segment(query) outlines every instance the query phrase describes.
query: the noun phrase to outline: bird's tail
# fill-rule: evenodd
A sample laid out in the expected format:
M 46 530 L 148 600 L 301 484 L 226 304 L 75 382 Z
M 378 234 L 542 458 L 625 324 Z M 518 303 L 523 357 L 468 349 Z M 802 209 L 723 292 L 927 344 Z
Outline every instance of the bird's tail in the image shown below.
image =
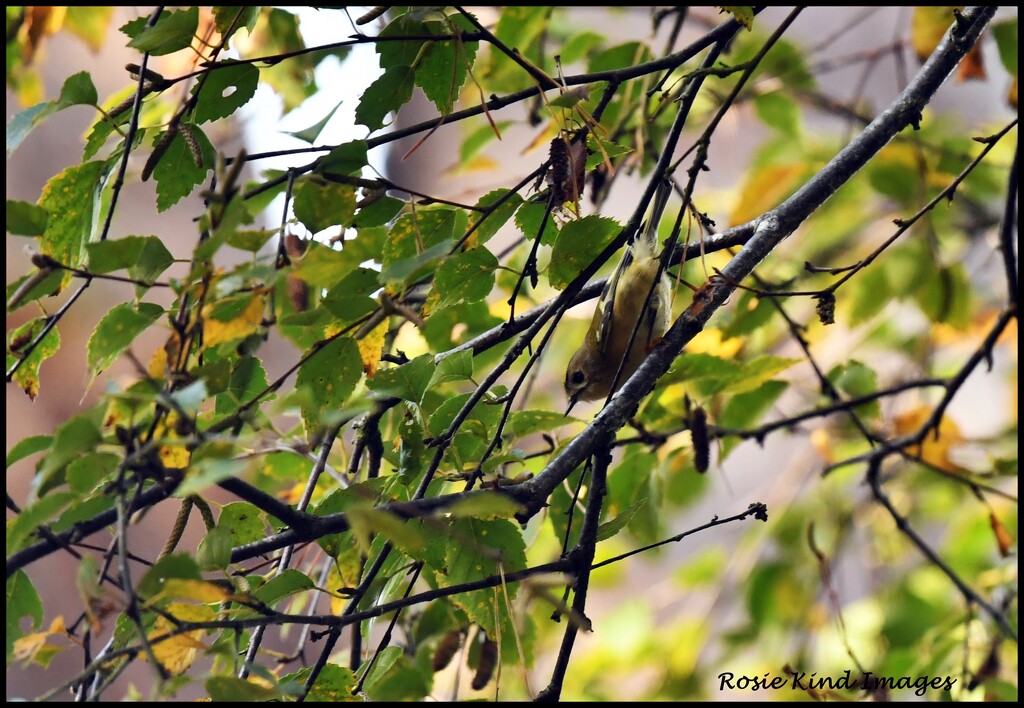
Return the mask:
M 672 192 L 672 183 L 667 179 L 660 182 L 655 193 L 653 207 L 648 220 L 641 226 L 640 233 L 633 246 L 634 255 L 636 258 L 647 257 L 657 258 L 658 254 L 658 228 L 670 196 Z

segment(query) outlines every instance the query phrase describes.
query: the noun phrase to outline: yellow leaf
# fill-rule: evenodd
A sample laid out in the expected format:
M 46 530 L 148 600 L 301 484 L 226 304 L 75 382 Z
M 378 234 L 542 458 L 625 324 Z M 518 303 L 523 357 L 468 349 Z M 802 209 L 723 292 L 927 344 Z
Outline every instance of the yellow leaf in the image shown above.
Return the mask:
M 52 621 L 48 630 L 28 634 L 14 641 L 12 658 L 21 661 L 27 664 L 33 661 L 37 655 L 49 646 L 52 651 L 57 652 L 58 648 L 47 644 L 48 637 L 55 634 L 66 634 L 66 629 L 63 616 L 58 616 Z
M 924 62 L 933 52 L 954 20 L 953 9 L 963 9 L 963 6 L 917 6 L 914 10 L 911 21 L 911 43 L 919 61 Z
M 743 346 L 743 339 L 736 337 L 724 339 L 721 330 L 713 328 L 709 328 L 700 332 L 686 347 L 687 353 L 707 353 L 723 359 L 733 359 Z
M 153 353 L 148 364 L 147 371 L 151 378 L 158 380 L 164 380 L 167 375 L 167 369 L 168 357 L 166 347 L 159 347 Z
M 748 31 L 752 31 L 752 27 L 754 15 L 752 6 L 719 6 L 720 10 L 730 14 Z
M 187 467 L 190 459 L 190 452 L 182 445 L 162 445 L 159 450 L 159 456 L 164 467 L 168 469 L 183 469 Z
M 533 140 L 522 152 L 524 155 L 541 148 L 547 148 L 550 143 L 560 132 L 559 126 L 553 122 L 548 122 Z
M 282 491 L 277 494 L 278 498 L 289 504 L 297 504 L 303 497 L 306 485 L 303 481 L 295 484 L 289 488 Z
M 804 164 L 788 164 L 786 165 L 769 165 L 748 173 L 729 217 L 731 224 L 743 224 L 759 216 L 780 203 L 795 190 L 809 166 Z
M 154 656 L 170 675 L 180 675 L 187 671 L 195 660 L 197 650 L 207 648 L 200 640 L 205 630 L 195 630 L 158 641 L 154 641 L 152 647 Z M 191 605 L 179 603 L 170 603 L 167 608 L 167 612 L 182 622 L 196 622 L 209 621 L 215 617 L 213 610 L 203 605 Z M 164 616 L 159 616 L 153 629 L 148 636 L 151 641 L 163 636 L 176 629 L 176 625 Z
M 28 634 L 15 640 L 13 647 L 13 659 L 27 663 L 31 661 L 36 654 L 46 645 L 46 640 L 49 635 L 49 631 L 41 631 Z
M 950 450 L 964 441 L 957 425 L 949 418 L 944 416 L 939 424 L 937 433 L 930 431 L 918 449 L 910 452 L 916 452 L 922 460 L 946 471 L 957 472 L 960 468 L 950 458 Z M 894 421 L 896 434 L 900 436 L 912 434 L 918 431 L 932 414 L 932 409 L 922 405 L 897 416 Z
M 202 603 L 211 603 L 224 601 L 230 597 L 230 593 L 213 583 L 195 580 L 176 578 L 166 579 L 163 590 L 159 593 L 159 597 L 172 597 L 190 600 Z
M 358 348 L 365 372 L 368 378 L 373 378 L 376 372 L 382 354 L 385 337 L 389 328 L 389 323 L 386 318 L 380 323 L 363 338 L 357 342 Z
M 425 319 L 429 318 L 430 314 L 435 310 L 440 301 L 440 296 L 436 290 L 431 289 L 420 310 L 420 315 Z M 475 231 L 474 235 L 470 237 L 470 241 L 475 241 Z M 467 248 L 468 246 L 469 241 L 467 241 Z
M 812 445 L 815 450 L 828 465 L 834 462 L 834 458 L 831 438 L 827 430 L 823 428 L 817 428 L 812 433 L 810 439 Z
M 154 439 L 168 441 L 168 444 L 161 445 L 158 452 L 162 463 L 166 469 L 183 469 L 188 466 L 191 454 L 183 443 L 173 443 L 179 437 L 175 430 L 178 418 L 176 412 L 169 412 L 163 422 L 156 425 L 154 429 Z
M 22 57 L 25 62 L 31 64 L 44 38 L 59 31 L 63 25 L 67 9 L 67 7 L 30 6 L 26 10 L 25 19 L 19 31 L 22 42 Z
M 478 172 L 495 171 L 500 167 L 501 163 L 490 157 L 482 155 L 475 155 L 465 162 L 461 161 L 453 164 L 445 171 L 445 175 L 452 176 L 464 174 L 468 172 Z
M 223 321 L 209 317 L 214 305 L 208 305 L 203 309 L 204 323 L 204 346 L 209 347 L 228 341 L 242 339 L 256 332 L 263 319 L 265 304 L 264 292 L 255 293 L 241 313 L 229 320 Z

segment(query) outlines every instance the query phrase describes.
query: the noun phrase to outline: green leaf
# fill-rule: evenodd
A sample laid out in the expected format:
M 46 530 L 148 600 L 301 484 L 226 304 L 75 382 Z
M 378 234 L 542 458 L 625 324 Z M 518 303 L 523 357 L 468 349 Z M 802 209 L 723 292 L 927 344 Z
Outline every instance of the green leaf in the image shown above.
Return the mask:
M 216 152 L 208 138 L 198 126 L 193 125 L 189 128 L 196 139 L 203 158 L 202 165 L 197 167 L 190 151 L 180 133 L 175 136 L 153 171 L 153 177 L 157 183 L 157 207 L 160 212 L 165 211 L 185 197 L 190 195 L 196 187 L 204 182 L 210 166 L 214 164 Z M 155 139 L 154 144 L 160 141 L 161 134 Z
M 549 6 L 504 6 L 495 31 L 495 35 L 511 48 L 525 52 L 540 35 L 548 29 L 548 23 L 553 8 Z
M 467 301 L 472 302 L 482 300 L 490 293 L 494 285 L 495 270 L 498 266 L 497 258 L 483 246 L 459 253 L 443 262 L 438 269 L 434 281 L 435 290 L 441 295 L 441 305 L 455 304 Z
M 45 231 L 40 241 L 42 251 L 64 265 L 76 268 L 81 266 L 86 244 L 91 236 L 104 166 L 103 162 L 90 162 L 70 167 L 48 181 L 38 202 L 48 213 L 49 217 Z M 63 281 L 66 285 L 71 276 L 68 272 Z
M 31 455 L 49 448 L 53 440 L 52 436 L 46 435 L 34 435 L 23 439 L 15 444 L 7 453 L 6 462 L 6 466 L 8 469 L 17 462 Z
M 311 233 L 315 234 L 331 227 L 339 227 L 344 228 L 350 226 L 356 209 L 355 187 L 343 184 L 324 183 L 319 179 L 305 179 L 295 188 L 294 199 L 295 216 Z
M 48 117 L 57 111 L 56 105 L 52 102 L 43 102 L 22 110 L 8 120 L 6 131 L 6 150 L 8 158 L 13 154 L 31 131 L 35 127 Z
M 562 59 L 563 65 L 568 65 L 584 59 L 592 50 L 600 46 L 606 39 L 606 37 L 589 30 L 584 30 L 569 37 L 560 48 L 559 53 Z
M 85 453 L 93 452 L 103 438 L 95 418 L 95 411 L 88 411 L 71 418 L 57 427 L 51 451 L 42 461 L 33 480 L 32 498 L 42 495 L 55 484 L 61 482 L 60 475 L 67 463 Z
M 166 581 L 173 578 L 187 580 L 202 580 L 200 569 L 194 558 L 186 553 L 178 553 L 162 557 L 146 571 L 139 582 L 136 588 L 140 596 L 144 598 L 156 595 L 163 591 Z
M 254 593 L 255 597 L 268 606 L 272 606 L 283 599 L 300 592 L 314 588 L 314 582 L 306 575 L 295 569 L 286 569 L 280 574 L 270 579 Z
M 345 101 L 341 101 L 331 109 L 323 119 L 304 129 L 297 131 L 281 131 L 286 134 L 308 143 L 312 145 L 316 142 L 325 127 L 331 120 Z
M 503 519 L 487 520 L 461 518 L 450 520 L 447 538 L 434 540 L 444 546 L 444 568 L 434 568 L 439 571 L 436 576 L 440 587 L 448 587 L 486 578 L 502 572 L 508 573 L 525 567 L 526 561 L 524 540 L 517 524 Z M 451 598 L 452 603 L 464 610 L 471 620 L 480 625 L 491 638 L 497 639 L 499 622 L 502 640 L 501 655 L 504 660 L 519 661 L 512 625 L 505 602 L 496 602 L 494 590 L 486 589 L 456 595 Z M 509 583 L 507 590 L 510 600 L 515 597 L 517 586 Z
M 970 322 L 970 297 L 972 290 L 971 284 L 962 263 L 956 263 L 950 266 L 937 267 L 932 277 L 925 280 L 920 288 L 914 293 L 915 301 L 927 317 L 933 322 L 945 323 L 957 328 L 966 328 Z
M 849 306 L 849 326 L 853 327 L 863 324 L 879 313 L 886 306 L 890 303 L 892 294 L 889 276 L 884 263 L 880 263 L 861 271 L 851 283 L 853 291 Z
M 79 500 L 79 495 L 75 493 L 66 491 L 51 492 L 22 509 L 20 513 L 10 521 L 6 530 L 6 552 L 9 556 L 25 547 L 39 528 L 55 519 L 69 506 Z
M 354 506 L 348 510 L 348 518 L 353 534 L 365 552 L 370 552 L 371 540 L 378 536 L 384 539 L 412 558 L 420 559 L 426 546 L 426 538 L 419 522 L 409 522 L 390 512 L 370 507 L 364 503 Z
M 478 210 L 473 212 L 473 224 L 478 223 L 482 219 L 483 221 L 470 238 L 475 239 L 475 243 L 481 245 L 490 240 L 524 203 L 522 198 L 517 194 L 513 193 L 490 213 L 483 217 Z M 496 189 L 482 196 L 475 206 L 481 209 L 489 207 L 505 196 L 509 190 L 505 189 Z
M 296 14 L 280 8 L 270 9 L 263 7 L 245 55 L 252 58 L 279 54 L 300 52 L 306 48 Z M 282 61 L 261 70 L 261 80 L 269 84 L 283 100 L 286 113 L 300 105 L 317 90 L 314 71 L 317 62 L 311 54 L 295 54 L 286 61 Z
M 801 360 L 769 356 L 758 357 L 748 362 L 741 363 L 702 353 L 680 355 L 675 365 L 665 379 L 666 383 L 683 381 L 688 389 L 702 396 L 709 396 L 725 392 L 737 394 L 755 390 L 764 383 Z
M 55 107 L 59 110 L 76 105 L 85 105 L 96 106 L 99 100 L 97 91 L 90 76 L 87 72 L 83 71 L 72 75 L 65 80 L 59 97 L 56 102 Z
M 766 355 L 754 358 L 742 364 L 740 375 L 732 380 L 722 389 L 722 393 L 740 394 L 755 390 L 781 372 L 802 361 L 796 358 L 788 358 Z
M 465 137 L 460 146 L 460 162 L 464 164 L 469 162 L 483 148 L 514 123 L 507 121 L 495 121 L 493 127 L 489 121 L 485 121 Z M 508 192 L 508 189 L 498 189 L 481 198 L 481 202 L 491 194 Z
M 461 350 L 445 357 L 438 362 L 429 383 L 430 388 L 450 381 L 471 380 L 474 372 L 473 359 L 473 353 L 469 350 Z
M 376 292 L 380 287 L 377 279 L 379 274 L 375 270 L 359 267 L 350 272 L 328 291 L 323 299 L 323 306 L 334 315 L 336 319 L 335 326 L 339 327 L 346 326 L 373 311 L 377 306 L 377 302 L 369 295 Z
M 397 292 L 429 275 L 445 258 L 454 245 L 454 240 L 437 244 L 417 253 L 413 256 L 392 261 L 386 264 L 380 273 L 380 279 L 390 291 Z
M 544 203 L 531 201 L 522 204 L 515 214 L 515 223 L 521 232 L 530 240 L 534 239 L 540 232 L 542 221 L 544 225 L 544 230 L 541 236 L 541 243 L 545 245 L 552 245 L 558 238 L 559 230 L 557 225 L 549 214 L 545 221 L 544 216 L 547 209 Z
M 247 33 L 251 34 L 259 18 L 260 6 L 214 6 L 213 11 L 217 31 L 224 36 L 224 42 L 235 32 L 242 28 L 246 29 Z
M 7 369 L 11 370 L 16 361 L 22 359 L 21 364 L 13 376 L 13 380 L 32 400 L 38 395 L 40 387 L 39 372 L 42 362 L 54 355 L 60 346 L 60 338 L 58 328 L 53 326 L 28 356 L 24 356 L 23 350 L 40 334 L 47 323 L 48 319 L 44 317 L 39 317 L 13 330 L 8 337 Z
M 549 272 L 549 280 L 553 288 L 562 290 L 587 266 L 591 264 L 595 256 L 603 250 L 621 231 L 621 227 L 615 220 L 595 215 L 591 215 L 566 224 L 561 230 L 552 250 Z
M 86 245 L 88 268 L 90 272 L 101 274 L 126 269 L 130 277 L 145 283 L 153 283 L 174 262 L 174 258 L 157 236 L 127 236 L 119 239 L 90 243 Z M 144 294 L 148 287 L 136 285 L 137 296 Z
M 115 454 L 107 452 L 98 452 L 94 453 L 88 453 L 70 462 L 67 467 L 66 474 L 68 485 L 71 490 L 80 493 L 89 493 L 95 490 L 100 483 L 112 477 L 121 461 L 121 457 Z
M 389 646 L 379 653 L 378 659 L 368 674 L 364 684 L 370 697 L 376 701 L 380 700 L 375 694 L 381 682 L 392 668 L 402 656 L 403 652 L 401 648 L 396 646 Z
M 404 284 L 413 282 L 430 271 L 434 264 L 443 259 L 451 248 L 455 237 L 465 232 L 468 219 L 464 211 L 447 207 L 431 209 L 419 209 L 415 213 L 402 215 L 391 228 L 381 253 L 382 271 L 379 279 L 391 288 L 398 289 Z
M 368 163 L 367 153 L 368 145 L 364 140 L 343 143 L 334 148 L 328 153 L 317 160 L 315 171 L 318 174 L 358 175 Z
M 514 438 L 519 438 L 542 432 L 547 432 L 571 423 L 583 422 L 582 420 L 551 411 L 531 410 L 513 412 L 510 416 L 504 432 Z
M 275 702 L 284 700 L 285 696 L 275 688 L 233 676 L 213 676 L 205 680 L 205 686 L 211 700 L 215 702 Z
M 103 317 L 90 338 L 87 347 L 87 362 L 90 373 L 94 376 L 109 366 L 131 345 L 135 338 L 155 322 L 165 311 L 158 305 L 150 303 L 139 303 L 136 307 L 129 303 L 123 303 L 116 306 Z
M 174 491 L 174 497 L 184 498 L 190 495 L 203 493 L 214 485 L 226 479 L 239 476 L 246 470 L 247 464 L 241 460 L 209 458 L 199 458 L 194 454 L 189 465 L 188 474 L 185 479 Z
M 725 12 L 733 16 L 747 31 L 751 31 L 755 15 L 753 6 L 720 6 L 720 12 Z
M 52 114 L 74 105 L 98 105 L 98 97 L 95 87 L 88 73 L 83 71 L 66 78 L 58 100 L 40 103 L 19 112 L 7 122 L 6 147 L 8 158 L 13 153 L 32 130 Z
M 232 362 L 232 367 L 227 387 L 222 395 L 217 396 L 215 410 L 218 417 L 233 414 L 241 404 L 247 403 L 267 388 L 268 382 L 266 373 L 260 360 L 255 357 L 247 356 Z
M 227 244 L 240 250 L 256 253 L 266 244 L 269 239 L 278 233 L 278 229 L 274 228 L 265 229 L 235 230 L 228 235 L 226 240 Z
M 204 82 L 196 84 L 200 91 L 193 117 L 195 123 L 200 124 L 232 115 L 254 96 L 259 82 L 259 71 L 253 64 L 236 64 L 221 68 L 219 63 L 209 68 Z
M 852 360 L 835 367 L 828 373 L 828 379 L 841 391 L 852 398 L 868 395 L 877 391 L 877 374 L 872 368 L 856 360 Z M 880 402 L 876 400 L 871 402 L 860 405 L 856 409 L 859 414 L 877 418 L 881 415 Z
M 473 66 L 479 42 L 450 41 L 430 42 L 425 47 L 416 66 L 415 82 L 435 105 L 442 116 L 450 113 L 468 76 L 468 67 Z M 470 31 L 474 29 L 466 18 L 460 15 L 454 15 L 448 18 L 449 23 L 462 25 L 461 30 Z M 428 23 L 438 27 L 439 32 L 452 31 L 438 23 Z
M 145 27 L 146 18 L 142 18 L 141 31 L 137 29 L 138 19 L 127 24 L 120 29 L 133 38 L 128 47 L 157 56 L 169 54 L 189 47 L 198 28 L 198 7 L 192 7 L 186 10 L 163 12 L 152 27 Z
M 20 569 L 8 576 L 6 586 L 6 654 L 8 665 L 11 661 L 15 641 L 26 634 L 21 628 L 21 620 L 27 616 L 30 620 L 29 631 L 39 630 L 44 618 L 44 611 L 41 600 L 28 576 L 24 571 Z
M 327 663 L 317 677 L 316 682 L 305 698 L 305 702 L 348 702 L 356 699 L 353 694 L 356 682 L 353 672 L 349 669 L 333 663 Z M 312 668 L 306 668 L 295 673 L 284 676 L 281 680 L 281 686 L 290 683 L 298 690 L 303 686 L 311 673 Z
M 487 519 L 510 518 L 523 511 L 523 506 L 506 496 L 497 492 L 484 492 L 473 496 L 461 499 L 450 506 L 447 510 L 454 518 L 465 517 L 480 519 Z
M 429 354 L 424 354 L 398 367 L 378 370 L 377 374 L 368 384 L 369 388 L 379 394 L 389 396 L 394 396 L 417 404 L 421 402 L 424 393 L 430 385 L 434 370 L 433 356 Z
M 414 86 L 415 74 L 412 68 L 405 66 L 398 66 L 386 70 L 384 74 L 372 83 L 363 94 L 355 111 L 355 122 L 364 125 L 372 131 L 382 128 L 389 113 L 396 111 L 411 99 Z
M 320 288 L 329 288 L 337 283 L 353 268 L 358 267 L 359 263 L 352 262 L 347 251 L 340 251 L 315 241 L 306 242 L 307 249 L 293 269 L 293 274 L 308 284 Z
M 233 547 L 230 530 L 219 526 L 207 530 L 205 535 L 202 539 L 196 552 L 196 559 L 203 570 L 214 570 L 225 569 L 229 566 Z
M 996 43 L 1001 61 L 1006 69 L 1014 78 L 1018 77 L 1019 66 L 1018 61 L 1019 44 L 1018 33 L 1018 17 L 1013 18 L 990 25 L 991 30 Z
M 789 386 L 788 382 L 772 380 L 766 382 L 757 389 L 731 397 L 719 417 L 718 424 L 724 427 L 741 429 L 755 425 Z
M 356 229 L 361 228 L 379 226 L 386 224 L 396 217 L 407 204 L 402 200 L 387 196 L 381 196 L 365 206 L 361 207 L 352 221 L 351 226 Z
M 395 261 L 415 255 L 423 250 L 455 239 L 456 235 L 464 232 L 468 221 L 465 212 L 448 207 L 441 207 L 432 209 L 419 209 L 414 213 L 402 215 L 389 230 L 387 240 L 383 247 L 381 262 L 386 266 Z
M 216 526 L 229 532 L 232 546 L 239 546 L 251 543 L 266 537 L 267 533 L 267 526 L 264 513 L 256 507 L 246 502 L 232 502 L 223 507 Z
M 104 46 L 107 30 L 114 13 L 114 6 L 99 6 L 95 7 L 79 6 L 68 6 L 64 22 L 64 28 L 76 35 L 86 43 L 93 51 L 98 53 Z
M 92 518 L 99 514 L 114 508 L 115 500 L 102 488 L 109 482 L 105 482 L 87 496 L 79 499 L 73 503 L 49 526 L 54 532 L 59 533 L 69 530 L 75 525 Z M 68 468 L 69 476 L 72 467 L 73 463 Z
M 760 298 L 754 293 L 748 291 L 740 294 L 735 306 L 728 315 L 729 318 L 721 328 L 723 339 L 747 335 L 766 325 L 776 315 L 777 311 L 770 298 Z
M 709 587 L 718 583 L 729 564 L 729 552 L 723 547 L 709 547 L 698 551 L 682 566 L 673 574 L 683 587 Z
M 305 398 L 301 406 L 302 417 L 307 433 L 318 429 L 324 419 L 324 415 L 341 409 L 352 393 L 363 374 L 362 361 L 355 340 L 349 337 L 340 337 L 319 347 L 319 351 L 311 352 L 307 360 L 300 366 L 296 382 L 296 389 L 304 389 Z
M 597 531 L 596 538 L 598 542 L 609 539 L 614 536 L 625 527 L 637 512 L 641 508 L 645 505 L 647 501 L 646 497 L 639 497 L 636 501 L 613 518 L 600 524 Z
M 420 702 L 427 697 L 431 690 L 433 672 L 430 667 L 421 663 L 414 663 L 412 659 L 401 652 L 400 647 L 388 647 L 385 651 L 394 661 L 390 663 L 379 661 L 371 675 L 364 685 L 369 700 L 381 703 Z M 390 651 L 398 648 L 398 652 Z
M 798 104 L 789 96 L 780 91 L 759 95 L 754 100 L 754 107 L 758 116 L 765 124 L 791 138 L 799 138 L 801 133 L 801 113 Z
M 344 489 L 336 489 L 321 500 L 310 512 L 315 515 L 324 516 L 346 512 L 355 506 L 373 504 L 379 498 L 386 479 L 379 477 L 354 484 Z M 340 565 L 345 565 L 347 561 L 355 561 L 354 574 L 358 583 L 359 568 L 359 557 L 358 550 L 353 542 L 352 532 L 346 532 L 327 534 L 316 540 L 328 555 L 337 560 Z
M 425 42 L 417 40 L 385 41 L 375 43 L 375 49 L 379 56 L 379 63 L 381 68 L 387 70 L 394 68 L 411 67 L 416 63 L 420 54 L 425 48 Z M 431 26 L 415 18 L 409 13 L 399 15 L 379 32 L 381 37 L 395 37 L 418 36 L 432 33 Z
M 587 137 L 587 157 L 585 167 L 587 172 L 605 163 L 606 158 L 613 159 L 635 151 L 632 147 L 597 138 L 591 132 Z
M 44 233 L 48 220 L 48 212 L 38 205 L 23 201 L 7 199 L 6 231 L 14 235 L 39 237 Z

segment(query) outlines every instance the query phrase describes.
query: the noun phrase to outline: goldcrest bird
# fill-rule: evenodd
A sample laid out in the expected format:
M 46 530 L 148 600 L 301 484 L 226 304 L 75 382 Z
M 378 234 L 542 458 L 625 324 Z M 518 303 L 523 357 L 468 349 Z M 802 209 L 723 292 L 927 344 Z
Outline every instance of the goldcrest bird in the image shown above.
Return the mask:
M 660 275 L 657 228 L 671 191 L 671 184 L 666 181 L 658 187 L 650 220 L 640 229 L 642 233 L 629 244 L 613 274 L 607 282 L 596 307 L 591 324 L 582 344 L 572 357 L 567 368 L 564 385 L 569 401 L 568 413 L 578 400 L 588 401 L 607 397 L 611 391 L 620 363 L 625 360 L 615 386 L 616 390 L 632 375 L 667 329 L 671 312 L 671 281 L 663 271 Z M 658 281 L 646 310 L 642 311 L 656 277 Z M 630 347 L 629 341 L 642 313 L 643 320 Z

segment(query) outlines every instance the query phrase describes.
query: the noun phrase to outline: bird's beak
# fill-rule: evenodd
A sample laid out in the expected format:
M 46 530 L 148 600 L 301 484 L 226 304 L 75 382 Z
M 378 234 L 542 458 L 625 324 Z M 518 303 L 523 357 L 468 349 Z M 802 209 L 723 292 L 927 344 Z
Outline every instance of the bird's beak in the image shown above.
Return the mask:
M 577 402 L 579 396 L 579 392 L 572 394 L 569 398 L 569 403 L 567 408 L 565 412 L 565 416 L 568 416 L 570 412 Z

